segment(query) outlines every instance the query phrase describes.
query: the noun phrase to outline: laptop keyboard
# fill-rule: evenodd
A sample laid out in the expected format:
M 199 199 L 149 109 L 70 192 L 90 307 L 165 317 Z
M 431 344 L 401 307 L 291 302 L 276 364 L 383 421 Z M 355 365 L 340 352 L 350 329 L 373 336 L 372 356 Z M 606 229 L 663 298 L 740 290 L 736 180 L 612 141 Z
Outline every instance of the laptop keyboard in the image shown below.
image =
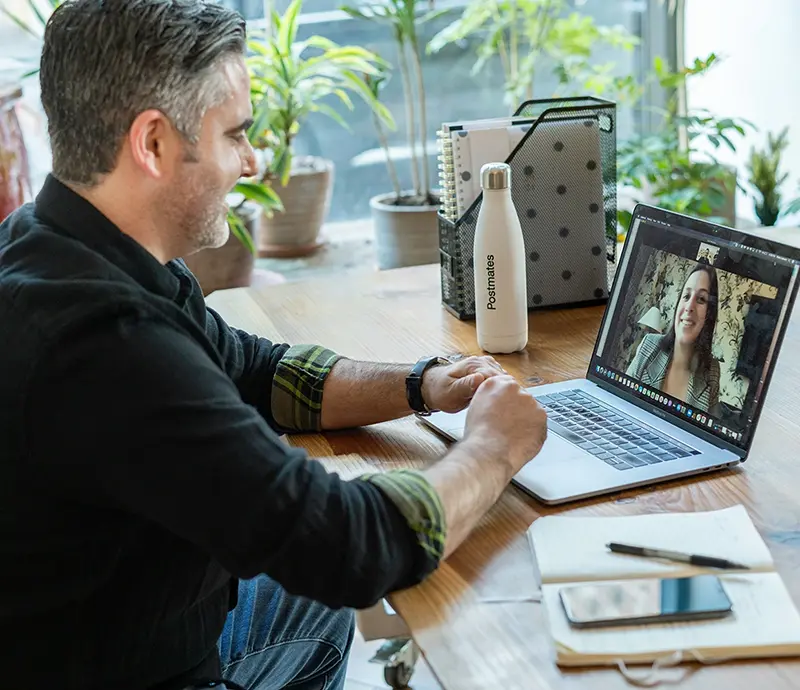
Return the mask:
M 548 428 L 554 432 L 618 470 L 625 470 L 635 467 L 650 465 L 699 454 L 699 452 L 659 433 L 650 427 L 612 408 L 606 406 L 592 396 L 579 390 L 569 390 L 536 398 L 548 414 Z

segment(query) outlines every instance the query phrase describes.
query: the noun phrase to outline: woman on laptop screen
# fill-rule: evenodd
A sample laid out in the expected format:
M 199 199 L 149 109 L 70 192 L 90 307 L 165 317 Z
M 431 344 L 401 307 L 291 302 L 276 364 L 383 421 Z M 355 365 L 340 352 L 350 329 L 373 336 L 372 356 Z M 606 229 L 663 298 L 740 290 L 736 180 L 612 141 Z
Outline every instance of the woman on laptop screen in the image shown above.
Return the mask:
M 718 296 L 718 283 L 715 269 L 708 264 L 698 263 L 687 278 L 678 299 L 671 328 L 663 335 L 651 334 L 645 335 L 626 373 L 643 384 L 658 388 L 667 395 L 686 402 L 689 406 L 713 414 L 719 401 L 720 379 L 720 364 L 713 356 L 711 350 L 717 318 Z

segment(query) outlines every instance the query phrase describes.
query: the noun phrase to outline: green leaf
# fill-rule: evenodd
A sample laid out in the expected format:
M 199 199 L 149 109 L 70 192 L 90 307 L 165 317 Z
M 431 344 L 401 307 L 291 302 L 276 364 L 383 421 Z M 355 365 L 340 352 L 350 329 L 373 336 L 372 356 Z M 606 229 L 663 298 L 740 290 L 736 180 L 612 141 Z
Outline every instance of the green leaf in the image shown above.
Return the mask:
M 247 230 L 243 222 L 234 211 L 229 211 L 227 215 L 228 224 L 232 234 L 254 255 L 258 252 L 250 234 Z
M 798 197 L 789 202 L 786 206 L 783 211 L 783 215 L 788 216 L 800 212 L 800 197 Z
M 629 229 L 632 218 L 632 212 L 623 210 L 618 210 L 617 215 L 618 222 L 622 229 L 623 233 L 627 233 Z
M 394 128 L 395 124 L 392 115 L 384 105 L 375 99 L 370 89 L 364 81 L 364 80 L 351 72 L 347 72 L 342 75 L 344 80 L 349 86 L 350 90 L 360 97 L 376 114 L 380 120 L 388 126 Z
M 20 28 L 38 40 L 42 40 L 42 34 L 34 29 L 24 20 L 0 4 L 0 11 Z
M 418 20 L 420 24 L 424 24 L 436 20 L 450 12 L 450 9 L 439 9 L 437 10 L 431 10 L 425 14 Z
M 436 53 L 449 44 L 460 41 L 477 33 L 491 17 L 492 10 L 489 2 L 482 6 L 468 5 L 461 17 L 438 32 L 429 42 L 427 47 L 428 53 Z
M 305 60 L 296 73 L 295 80 L 299 81 L 317 76 L 327 76 L 335 79 L 343 70 L 347 70 L 364 74 L 377 75 L 381 73 L 382 65 L 376 61 L 371 53 L 359 48 L 350 46 L 329 50 L 319 56 Z
M 307 38 L 305 42 L 307 46 L 319 49 L 325 51 L 340 47 L 335 42 L 328 38 L 318 35 Z
M 247 43 L 248 49 L 249 50 L 258 54 L 264 57 L 268 57 L 271 53 L 270 46 L 266 44 L 263 40 L 250 39 Z M 252 61 L 252 59 L 248 59 L 248 63 Z
M 354 106 L 348 93 L 344 89 L 338 88 L 333 90 L 333 92 L 349 110 L 353 110 Z M 373 96 L 377 100 L 378 96 L 377 91 L 373 84 L 369 82 L 365 78 L 365 83 L 367 83 Z
M 348 131 L 352 131 L 348 122 L 335 110 L 330 106 L 323 103 L 314 105 L 312 109 L 326 115 L 342 126 L 342 127 Z
M 28 5 L 33 12 L 36 16 L 43 30 L 47 23 L 49 17 L 52 13 L 57 5 L 54 5 L 49 8 L 50 10 L 46 17 L 40 10 L 36 1 L 37 0 L 28 0 Z
M 277 30 L 277 47 L 282 55 L 289 55 L 296 38 L 298 16 L 302 5 L 302 0 L 292 0 L 283 17 L 278 19 L 274 26 L 274 30 Z
M 372 16 L 367 14 L 360 8 L 349 6 L 344 5 L 339 7 L 339 10 L 345 13 L 351 17 L 357 19 L 363 19 L 368 20 L 372 19 Z
M 287 185 L 291 174 L 292 155 L 289 147 L 285 146 L 274 152 L 275 156 L 271 162 L 270 167 L 273 173 L 284 187 Z
M 736 147 L 727 135 L 723 133 L 719 133 L 719 137 L 728 147 L 732 152 L 736 152 Z
M 247 133 L 248 139 L 252 144 L 256 137 L 261 136 L 262 132 L 268 128 L 270 119 L 272 115 L 268 98 L 266 96 L 254 106 L 254 121 Z
M 248 200 L 256 202 L 263 208 L 268 211 L 277 210 L 283 210 L 283 205 L 278 195 L 269 185 L 256 182 L 241 181 L 237 183 L 232 191 L 243 196 Z

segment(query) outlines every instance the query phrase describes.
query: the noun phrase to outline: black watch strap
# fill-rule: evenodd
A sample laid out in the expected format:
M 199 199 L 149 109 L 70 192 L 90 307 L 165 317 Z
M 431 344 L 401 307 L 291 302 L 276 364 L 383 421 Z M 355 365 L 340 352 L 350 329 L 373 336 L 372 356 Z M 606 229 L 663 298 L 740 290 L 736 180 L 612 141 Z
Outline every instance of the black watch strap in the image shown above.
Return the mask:
M 449 360 L 436 356 L 431 356 L 420 359 L 406 378 L 406 395 L 409 406 L 413 411 L 420 415 L 428 415 L 435 411 L 429 408 L 425 402 L 422 393 L 422 381 L 424 373 L 430 368 L 437 365 L 449 364 Z

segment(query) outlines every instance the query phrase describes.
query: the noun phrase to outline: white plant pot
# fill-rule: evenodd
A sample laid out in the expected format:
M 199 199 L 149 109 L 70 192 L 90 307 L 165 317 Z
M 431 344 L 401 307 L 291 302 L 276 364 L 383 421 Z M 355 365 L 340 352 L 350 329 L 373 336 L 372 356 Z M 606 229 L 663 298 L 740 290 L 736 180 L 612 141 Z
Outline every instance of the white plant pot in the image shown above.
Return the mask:
M 375 234 L 378 266 L 381 270 L 439 262 L 438 213 L 439 205 L 395 205 L 390 202 L 396 197 L 392 192 L 371 197 L 370 204 Z M 411 196 L 413 192 L 403 192 L 403 196 Z

